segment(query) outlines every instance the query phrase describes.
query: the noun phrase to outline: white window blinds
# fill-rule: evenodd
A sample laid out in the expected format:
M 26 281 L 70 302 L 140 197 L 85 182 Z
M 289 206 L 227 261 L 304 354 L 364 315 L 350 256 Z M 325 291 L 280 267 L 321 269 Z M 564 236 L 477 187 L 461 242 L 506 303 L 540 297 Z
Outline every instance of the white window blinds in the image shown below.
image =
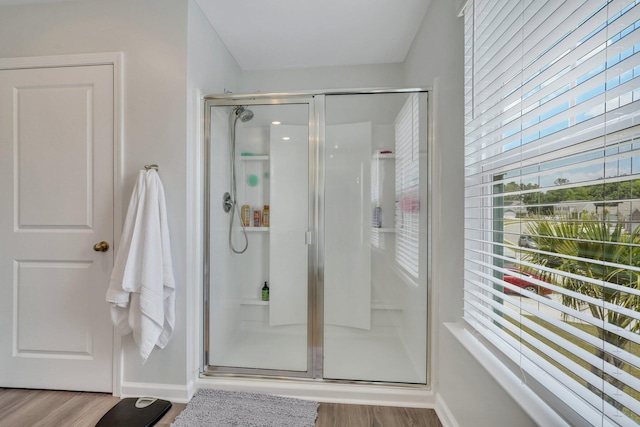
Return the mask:
M 464 320 L 519 367 L 525 379 L 541 385 L 541 395 L 553 405 L 571 420 L 586 425 L 636 425 L 640 419 L 640 1 L 624 0 L 577 0 L 573 1 L 513 0 L 470 0 L 464 12 L 465 26 L 465 271 Z
M 420 139 L 419 130 L 419 101 L 418 94 L 411 94 L 396 117 L 395 124 L 396 174 L 396 260 L 406 273 L 414 279 L 418 278 L 419 264 L 419 222 L 420 218 L 419 195 L 419 143 Z

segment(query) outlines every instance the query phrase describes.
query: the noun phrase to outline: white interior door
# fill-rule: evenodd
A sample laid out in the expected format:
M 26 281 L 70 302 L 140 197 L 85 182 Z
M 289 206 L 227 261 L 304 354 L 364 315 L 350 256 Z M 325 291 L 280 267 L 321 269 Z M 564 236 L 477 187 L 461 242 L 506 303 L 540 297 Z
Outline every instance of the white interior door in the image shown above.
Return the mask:
M 94 245 L 100 241 L 113 242 L 113 184 L 114 112 L 113 65 L 95 66 L 0 70 L 0 387 L 16 387 L 112 392 L 112 361 L 113 333 L 105 294 L 113 262 L 113 249 L 103 252 L 94 251 Z

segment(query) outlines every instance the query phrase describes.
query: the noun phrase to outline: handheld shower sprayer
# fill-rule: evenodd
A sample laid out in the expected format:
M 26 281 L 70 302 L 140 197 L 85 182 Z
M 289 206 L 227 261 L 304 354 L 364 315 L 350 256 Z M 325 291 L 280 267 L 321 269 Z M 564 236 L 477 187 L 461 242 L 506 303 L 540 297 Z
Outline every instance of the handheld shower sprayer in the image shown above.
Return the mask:
M 236 153 L 236 127 L 238 119 L 242 122 L 248 122 L 253 118 L 254 114 L 251 110 L 243 106 L 236 106 L 231 110 L 229 115 L 230 145 L 230 157 L 231 188 L 229 193 L 225 193 L 223 197 L 223 210 L 230 213 L 229 228 L 229 232 L 228 239 L 230 248 L 233 253 L 240 254 L 244 253 L 248 247 L 248 239 L 236 199 L 237 193 L 235 157 Z M 241 221 L 243 235 L 245 244 L 243 249 L 237 250 L 234 246 L 232 240 L 232 233 L 235 214 L 236 212 Z

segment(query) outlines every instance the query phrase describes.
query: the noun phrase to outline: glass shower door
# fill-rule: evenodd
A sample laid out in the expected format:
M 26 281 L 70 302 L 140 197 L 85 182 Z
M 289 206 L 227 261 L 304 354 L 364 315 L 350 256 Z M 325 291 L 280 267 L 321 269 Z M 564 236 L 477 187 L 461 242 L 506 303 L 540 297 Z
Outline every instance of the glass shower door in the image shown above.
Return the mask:
M 324 269 L 323 376 L 327 379 L 372 381 L 425 384 L 427 374 L 427 147 L 427 93 L 389 93 L 373 94 L 327 95 L 324 157 L 324 233 Z
M 309 314 L 308 310 L 309 280 L 309 259 L 308 232 L 310 228 L 309 138 L 310 108 L 308 103 L 281 103 L 274 105 L 220 105 L 208 100 L 210 109 L 209 138 L 208 216 L 209 221 L 208 264 L 209 274 L 207 311 L 209 330 L 205 351 L 205 370 L 210 372 L 259 373 L 309 376 Z M 236 205 L 229 213 L 224 210 L 235 200 Z

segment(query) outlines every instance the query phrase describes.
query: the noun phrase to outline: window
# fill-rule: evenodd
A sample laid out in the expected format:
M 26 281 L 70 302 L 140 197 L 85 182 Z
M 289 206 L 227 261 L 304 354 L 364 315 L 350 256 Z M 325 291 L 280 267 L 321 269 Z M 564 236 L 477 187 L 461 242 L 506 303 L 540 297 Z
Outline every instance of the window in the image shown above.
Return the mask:
M 395 124 L 396 166 L 396 206 L 395 210 L 396 220 L 396 260 L 406 273 L 414 279 L 418 279 L 419 253 L 419 195 L 419 129 L 420 125 L 419 114 L 419 99 L 417 94 L 411 94 L 396 117 Z
M 523 380 L 573 423 L 581 425 L 636 425 L 640 418 L 640 0 L 583 0 L 577 1 L 469 0 L 464 12 L 465 26 L 465 272 L 464 317 L 469 326 L 483 336 L 492 348 L 523 376 Z

